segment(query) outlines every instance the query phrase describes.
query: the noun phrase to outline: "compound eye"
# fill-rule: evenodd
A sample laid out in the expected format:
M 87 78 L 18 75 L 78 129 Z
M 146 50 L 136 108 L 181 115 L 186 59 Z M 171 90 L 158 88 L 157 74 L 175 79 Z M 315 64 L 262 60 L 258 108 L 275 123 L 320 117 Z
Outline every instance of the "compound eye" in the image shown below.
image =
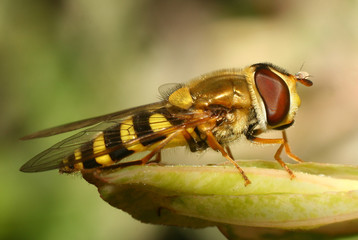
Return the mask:
M 255 81 L 257 89 L 259 93 L 263 100 L 265 106 L 268 124 L 272 126 L 276 125 L 282 122 L 288 114 L 290 106 L 290 97 L 289 90 L 286 83 L 277 75 L 269 69 L 265 68 L 260 68 L 255 73 Z

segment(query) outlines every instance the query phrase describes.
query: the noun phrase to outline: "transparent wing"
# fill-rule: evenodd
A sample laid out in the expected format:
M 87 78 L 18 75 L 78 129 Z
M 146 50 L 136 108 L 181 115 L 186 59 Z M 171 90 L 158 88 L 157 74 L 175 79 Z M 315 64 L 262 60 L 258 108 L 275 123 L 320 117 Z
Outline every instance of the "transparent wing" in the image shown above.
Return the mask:
M 164 100 L 167 100 L 172 93 L 177 90 L 185 86 L 185 84 L 177 83 L 166 83 L 168 84 L 164 84 L 159 87 L 158 90 L 161 96 Z
M 210 117 L 203 113 L 200 116 L 196 113 L 194 118 L 191 112 L 181 112 L 170 116 L 171 125 L 165 125 L 169 122 L 160 117 L 151 121 L 157 124 L 163 124 L 163 127 L 154 132 L 141 126 L 148 123 L 137 122 L 137 128 L 142 130 L 138 132 L 133 131 L 134 126 L 125 121 L 139 111 L 154 111 L 164 106 L 163 105 L 148 105 L 138 108 L 122 111 L 126 114 L 120 114 L 110 120 L 102 122 L 95 126 L 80 132 L 70 137 L 65 139 L 48 149 L 37 155 L 22 166 L 20 170 L 24 172 L 37 172 L 65 167 L 63 160 L 74 154 L 79 148 L 82 154 L 80 162 L 81 162 L 111 153 L 117 150 L 131 148 L 144 142 L 155 143 L 161 140 L 166 136 L 185 127 L 195 126 L 208 120 Z M 95 153 L 93 150 L 93 140 L 103 133 L 105 132 L 107 139 L 111 141 L 106 143 L 104 141 L 97 144 L 97 148 L 103 150 Z M 126 129 L 125 134 L 117 126 L 122 123 Z M 122 140 L 124 139 L 130 139 L 123 143 Z
M 91 140 L 95 138 L 95 134 L 89 130 L 85 130 L 74 135 L 59 142 L 48 149 L 42 152 L 31 159 L 22 166 L 20 170 L 24 172 L 37 172 L 50 170 L 60 168 L 65 166 L 62 161 L 74 153 L 74 151 L 80 147 L 81 145 L 91 141 Z
M 27 140 L 31 139 L 51 136 L 87 127 L 97 124 L 101 122 L 119 119 L 130 116 L 137 112 L 141 110 L 148 109 L 156 109 L 165 106 L 166 102 L 162 101 L 163 102 L 159 102 L 151 104 L 141 106 L 129 109 L 108 114 L 96 117 L 86 119 L 66 124 L 47 129 L 36 132 L 28 135 L 21 138 L 21 140 Z

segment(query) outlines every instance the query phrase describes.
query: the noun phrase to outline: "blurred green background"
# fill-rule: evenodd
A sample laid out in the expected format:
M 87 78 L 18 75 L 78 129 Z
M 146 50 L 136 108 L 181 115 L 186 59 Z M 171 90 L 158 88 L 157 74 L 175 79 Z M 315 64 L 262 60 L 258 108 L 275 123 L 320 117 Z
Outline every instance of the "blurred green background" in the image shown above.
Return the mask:
M 304 160 L 348 164 L 358 164 L 358 108 L 357 104 L 358 82 L 358 2 L 333 0 L 273 1 L 178 1 L 152 0 L 124 1 L 62 0 L 47 1 L 1 0 L 0 5 L 0 103 L 1 110 L 0 127 L 0 178 L 1 186 L 0 209 L 0 239 L 169 239 L 208 239 L 225 239 L 215 228 L 196 230 L 172 228 L 140 223 L 127 214 L 110 206 L 100 199 L 96 189 L 77 176 L 60 175 L 56 171 L 34 174 L 26 174 L 18 171 L 19 167 L 33 156 L 64 137 L 58 136 L 21 143 L 18 138 L 31 132 L 56 125 L 156 101 L 159 95 L 157 89 L 161 84 L 173 82 L 184 82 L 203 73 L 226 67 L 242 67 L 259 62 L 272 62 L 295 74 L 304 63 L 303 70 L 313 75 L 314 86 L 310 88 L 299 86 L 302 105 L 293 128 L 287 131 L 292 150 Z M 237 158 L 272 159 L 277 146 L 259 147 L 244 143 L 233 145 L 232 149 Z M 189 155 L 191 160 L 199 162 L 204 158 L 174 150 L 177 157 Z M 208 153 L 207 158 L 220 159 L 219 155 Z

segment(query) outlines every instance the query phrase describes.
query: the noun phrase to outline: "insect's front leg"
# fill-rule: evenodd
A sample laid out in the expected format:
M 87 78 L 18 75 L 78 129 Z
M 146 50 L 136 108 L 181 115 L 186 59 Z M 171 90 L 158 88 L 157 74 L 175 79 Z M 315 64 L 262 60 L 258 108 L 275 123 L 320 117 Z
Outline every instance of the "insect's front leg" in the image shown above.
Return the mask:
M 265 144 L 280 144 L 280 145 L 274 156 L 275 160 L 277 160 L 280 164 L 289 174 L 292 180 L 295 176 L 294 174 L 282 160 L 280 156 L 282 152 L 283 148 L 284 148 L 287 155 L 292 159 L 298 162 L 304 162 L 301 159 L 292 153 L 290 147 L 288 143 L 287 136 L 285 130 L 282 130 L 282 138 L 274 139 L 269 139 L 261 138 L 254 136 L 250 136 L 249 139 L 254 142 L 256 143 Z M 255 136 L 261 133 L 261 131 L 259 130 L 254 132 Z

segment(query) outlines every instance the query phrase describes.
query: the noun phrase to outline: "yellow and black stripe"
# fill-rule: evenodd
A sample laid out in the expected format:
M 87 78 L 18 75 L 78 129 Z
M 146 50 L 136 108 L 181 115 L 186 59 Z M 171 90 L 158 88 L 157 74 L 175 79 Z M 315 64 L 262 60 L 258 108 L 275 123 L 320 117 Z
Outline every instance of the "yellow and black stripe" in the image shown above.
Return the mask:
M 160 131 L 183 124 L 185 120 L 175 118 L 165 107 L 154 111 L 142 111 L 121 122 L 114 125 L 101 132 L 92 140 L 83 145 L 63 161 L 64 168 L 60 169 L 64 172 L 70 172 L 83 169 L 89 169 L 101 167 L 110 166 L 131 155 L 138 152 L 148 151 L 152 150 L 154 145 L 165 139 L 166 135 L 159 133 Z M 188 145 L 192 152 L 208 148 L 205 140 L 201 139 L 200 133 L 197 128 L 187 128 L 184 134 L 173 139 L 166 147 L 171 147 Z M 135 144 L 126 144 L 137 140 Z

